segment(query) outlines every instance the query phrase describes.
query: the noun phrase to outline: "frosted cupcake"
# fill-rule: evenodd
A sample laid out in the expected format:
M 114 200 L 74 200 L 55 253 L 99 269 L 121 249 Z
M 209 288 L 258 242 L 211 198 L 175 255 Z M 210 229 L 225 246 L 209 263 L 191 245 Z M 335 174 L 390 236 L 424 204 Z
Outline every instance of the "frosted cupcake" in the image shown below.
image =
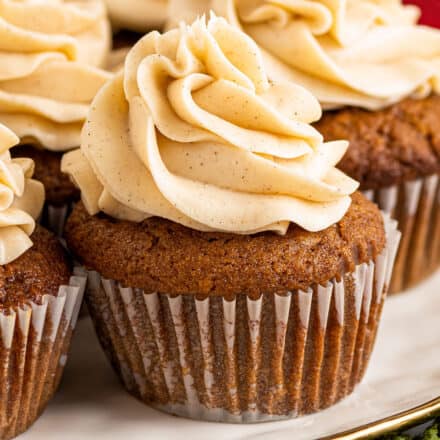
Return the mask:
M 329 140 L 344 138 L 350 140 L 350 148 L 340 165 L 342 170 L 360 182 L 360 188 L 382 208 L 398 219 L 403 238 L 390 291 L 397 292 L 417 284 L 440 266 L 440 212 L 439 207 L 440 139 L 437 128 L 440 123 L 440 31 L 416 24 L 420 12 L 415 6 L 403 6 L 401 1 L 301 1 L 239 0 L 185 1 L 171 2 L 169 25 L 212 9 L 224 16 L 238 29 L 243 30 L 257 42 L 261 48 L 269 77 L 273 80 L 289 80 L 304 86 L 316 96 L 327 111 L 316 127 Z
M 57 388 L 66 359 L 72 333 L 81 302 L 85 281 L 84 277 L 73 277 L 63 249 L 53 235 L 34 223 L 44 204 L 44 189 L 42 184 L 32 179 L 33 163 L 30 159 L 11 159 L 9 148 L 18 143 L 18 138 L 0 124 L 0 165 L 2 177 L 0 187 L 0 214 L 2 219 L 0 229 L 0 330 L 1 334 L 0 355 L 0 390 L 2 397 L 0 405 L 0 439 L 10 439 L 25 431 L 41 413 Z
M 99 0 L 83 1 L 23 1 L 19 2 L 3 0 L 0 9 L 0 121 L 12 129 L 19 136 L 22 146 L 13 149 L 13 155 L 31 157 L 36 163 L 36 178 L 45 184 L 47 196 L 47 206 L 44 215 L 54 229 L 59 230 L 68 205 L 78 198 L 78 194 L 67 178 L 60 171 L 61 153 L 79 146 L 80 133 L 91 99 L 111 75 L 97 67 L 106 65 L 110 44 L 110 31 L 103 3 Z
M 81 149 L 64 155 L 62 165 L 81 189 L 82 202 L 76 206 L 67 223 L 65 234 L 69 248 L 90 272 L 88 304 L 100 341 L 127 390 L 145 403 L 173 414 L 207 420 L 247 423 L 293 417 L 327 408 L 351 392 L 364 374 L 374 342 L 398 238 L 394 223 L 383 218 L 377 207 L 355 191 L 358 184 L 335 167 L 349 145 L 345 140 L 327 143 L 309 123 L 320 118 L 320 105 L 308 91 L 292 83 L 270 83 L 258 48 L 249 37 L 214 16 L 206 25 L 204 19 L 162 35 L 154 31 L 140 40 L 128 54 L 124 70 L 97 94 L 83 130 Z

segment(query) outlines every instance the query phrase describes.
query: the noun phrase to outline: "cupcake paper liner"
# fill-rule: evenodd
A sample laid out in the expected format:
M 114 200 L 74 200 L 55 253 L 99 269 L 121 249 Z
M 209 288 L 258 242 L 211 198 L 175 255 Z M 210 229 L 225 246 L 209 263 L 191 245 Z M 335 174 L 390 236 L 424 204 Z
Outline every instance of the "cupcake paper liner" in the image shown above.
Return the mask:
M 0 426 L 0 439 L 4 440 L 12 438 L 27 430 L 42 412 L 58 387 L 66 361 L 72 333 L 76 324 L 86 283 L 85 273 L 77 270 L 75 275 L 70 278 L 69 285 L 59 287 L 58 296 L 45 295 L 41 304 L 31 303 L 0 313 Z
M 60 205 L 54 205 L 46 203 L 44 207 L 40 222 L 41 224 L 52 232 L 59 237 L 62 237 L 64 231 L 64 227 L 66 222 L 69 215 L 73 209 L 74 203 L 68 203 Z
M 415 285 L 430 275 L 440 267 L 440 176 L 436 174 L 428 177 L 383 189 L 367 191 L 363 193 L 371 200 L 377 203 L 382 210 L 389 214 L 398 221 L 398 226 L 403 235 L 395 263 L 395 267 L 390 287 L 391 294 L 405 290 Z
M 358 265 L 354 271 L 322 286 L 311 286 L 308 290 L 288 292 L 284 295 L 263 295 L 256 301 L 245 295 L 237 295 L 232 301 L 218 295 L 199 300 L 196 295 L 173 295 L 144 292 L 140 289 L 123 287 L 113 280 L 105 279 L 96 272 L 89 272 L 87 302 L 102 346 L 127 390 L 142 401 L 162 411 L 190 418 L 221 422 L 254 423 L 295 417 L 328 407 L 350 393 L 363 376 L 371 353 L 400 237 L 396 222 L 385 215 L 387 246 L 375 261 Z

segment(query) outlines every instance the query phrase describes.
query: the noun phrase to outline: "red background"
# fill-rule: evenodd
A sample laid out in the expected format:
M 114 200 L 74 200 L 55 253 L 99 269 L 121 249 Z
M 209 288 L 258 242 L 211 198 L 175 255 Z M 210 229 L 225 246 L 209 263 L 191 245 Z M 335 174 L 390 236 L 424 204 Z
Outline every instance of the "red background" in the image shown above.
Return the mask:
M 439 27 L 440 29 L 440 0 L 404 0 L 404 3 L 418 5 L 422 10 L 422 16 L 420 22 L 427 25 Z

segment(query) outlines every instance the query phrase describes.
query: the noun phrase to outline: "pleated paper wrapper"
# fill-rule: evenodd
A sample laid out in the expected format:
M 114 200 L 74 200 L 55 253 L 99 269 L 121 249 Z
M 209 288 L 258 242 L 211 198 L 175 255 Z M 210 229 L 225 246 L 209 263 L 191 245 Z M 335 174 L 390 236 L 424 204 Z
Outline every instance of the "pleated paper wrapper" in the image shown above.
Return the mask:
M 66 362 L 72 333 L 76 324 L 86 284 L 86 274 L 78 269 L 70 279 L 69 285 L 60 286 L 58 296 L 45 295 L 41 304 L 31 303 L 21 307 L 13 308 L 6 312 L 0 313 L 0 328 L 1 332 L 0 347 L 0 439 L 4 440 L 15 437 L 29 428 L 42 412 L 57 389 Z
M 54 205 L 46 203 L 44 207 L 42 215 L 40 219 L 40 223 L 59 237 L 62 237 L 64 231 L 64 227 L 68 217 L 72 211 L 75 203 L 67 203 L 60 205 Z
M 356 266 L 356 270 L 322 286 L 311 287 L 305 291 L 295 291 L 280 295 L 262 295 L 257 301 L 240 294 L 232 301 L 216 295 L 200 301 L 195 295 L 176 296 L 145 292 L 141 289 L 121 287 L 117 282 L 103 278 L 96 272 L 89 272 L 87 302 L 102 346 L 127 390 L 145 403 L 165 412 L 190 418 L 221 422 L 252 423 L 296 417 L 328 407 L 349 394 L 364 375 L 374 343 L 380 315 L 390 279 L 400 236 L 395 221 L 386 216 L 387 246 L 375 261 Z
M 382 210 L 389 214 L 398 221 L 398 227 L 402 234 L 401 244 L 397 255 L 389 294 L 397 293 L 414 286 L 440 268 L 440 176 L 436 174 L 428 177 L 383 189 L 367 191 L 363 193 L 371 200 L 377 203 Z

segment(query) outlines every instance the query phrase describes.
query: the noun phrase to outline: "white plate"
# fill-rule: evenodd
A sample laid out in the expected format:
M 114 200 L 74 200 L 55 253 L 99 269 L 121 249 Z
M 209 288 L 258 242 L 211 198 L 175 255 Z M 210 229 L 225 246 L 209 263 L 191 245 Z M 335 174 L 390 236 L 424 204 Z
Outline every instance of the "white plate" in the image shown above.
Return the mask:
M 199 422 L 176 418 L 153 410 L 136 401 L 123 390 L 105 359 L 98 345 L 89 320 L 81 322 L 76 334 L 70 359 L 60 391 L 39 421 L 20 440 L 99 440 L 103 439 L 158 440 L 201 440 L 238 439 L 293 440 L 312 439 L 335 435 L 416 407 L 440 396 L 440 272 L 410 293 L 391 298 L 387 301 L 375 351 L 366 378 L 353 395 L 331 408 L 320 413 L 295 420 L 255 425 L 230 425 Z

